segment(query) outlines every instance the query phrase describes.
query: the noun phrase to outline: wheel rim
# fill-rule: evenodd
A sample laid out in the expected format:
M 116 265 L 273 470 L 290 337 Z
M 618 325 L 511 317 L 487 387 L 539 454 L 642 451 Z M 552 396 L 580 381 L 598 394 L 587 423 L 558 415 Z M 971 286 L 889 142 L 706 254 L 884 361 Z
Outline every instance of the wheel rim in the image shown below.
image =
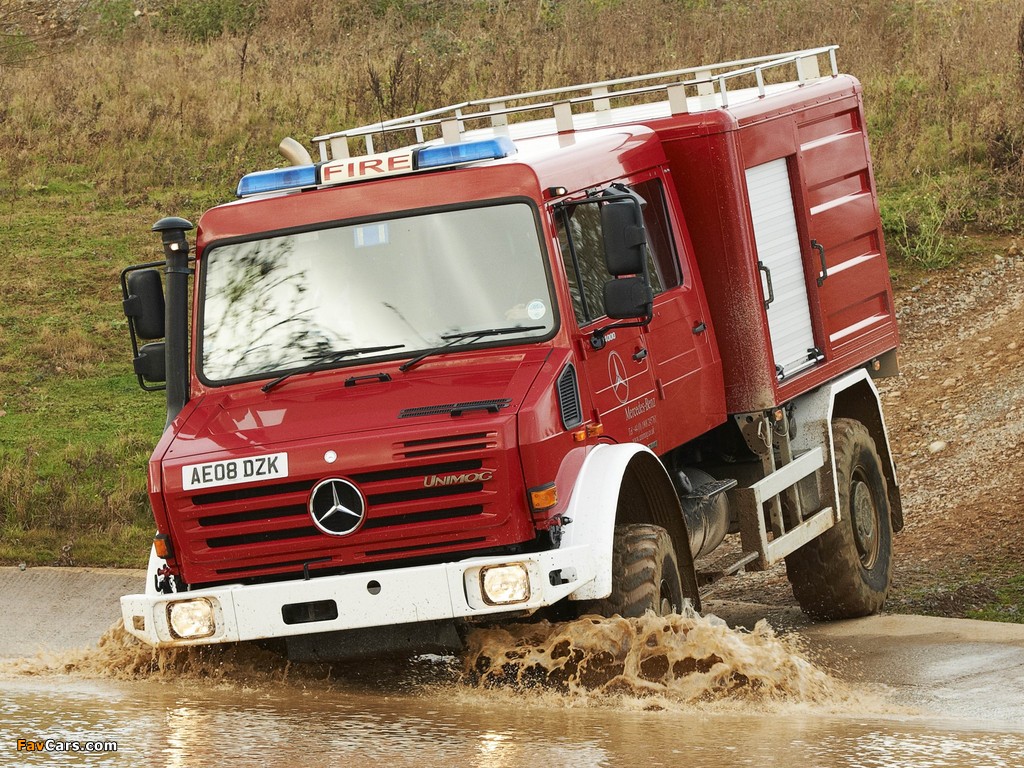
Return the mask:
M 855 540 L 861 563 L 866 568 L 872 568 L 878 556 L 879 546 L 877 508 L 872 492 L 862 473 L 859 468 L 854 477 L 850 492 L 852 525 Z

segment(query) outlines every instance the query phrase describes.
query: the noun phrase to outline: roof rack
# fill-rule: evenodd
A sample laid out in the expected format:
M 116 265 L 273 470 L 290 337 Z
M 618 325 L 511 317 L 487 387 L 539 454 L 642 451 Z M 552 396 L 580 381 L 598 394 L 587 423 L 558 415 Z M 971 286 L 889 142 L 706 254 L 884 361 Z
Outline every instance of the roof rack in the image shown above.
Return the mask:
M 495 134 L 509 134 L 509 117 L 534 113 L 554 117 L 556 132 L 563 133 L 575 130 L 573 107 L 590 104 L 590 112 L 608 116 L 614 99 L 667 101 L 671 115 L 693 112 L 688 96 L 696 93 L 698 110 L 729 107 L 729 82 L 739 79 L 755 84 L 758 99 L 767 94 L 766 75 L 772 80 L 789 75 L 782 83 L 801 86 L 820 77 L 819 58 L 827 55 L 832 77 L 837 77 L 836 44 L 785 53 L 649 74 L 465 102 L 376 123 L 313 137 L 322 161 L 349 158 L 349 139 L 363 138 L 366 154 L 374 154 L 374 138 L 387 142 L 388 136 L 401 133 L 419 143 L 439 138 L 446 144 L 458 143 L 468 123 L 491 128 Z

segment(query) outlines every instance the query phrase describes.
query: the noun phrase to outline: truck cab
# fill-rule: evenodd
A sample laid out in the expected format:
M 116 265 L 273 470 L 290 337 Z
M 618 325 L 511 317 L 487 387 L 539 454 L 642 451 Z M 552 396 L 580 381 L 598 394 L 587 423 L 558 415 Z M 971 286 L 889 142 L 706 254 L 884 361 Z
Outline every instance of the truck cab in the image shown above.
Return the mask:
M 290 149 L 293 166 L 250 174 L 239 183 L 238 200 L 209 210 L 199 221 L 191 260 L 184 219 L 163 220 L 166 296 L 153 263 L 127 269 L 122 279 L 140 383 L 148 388 L 168 382 L 168 425 L 150 460 L 149 492 L 157 527 L 146 592 L 121 600 L 127 629 L 155 646 L 281 638 L 294 659 L 320 659 L 403 646 L 452 648 L 463 623 L 528 615 L 551 606 L 626 615 L 699 605 L 703 576 L 695 566 L 731 533 L 742 533 L 744 555 L 730 568 L 769 566 L 839 526 L 846 491 L 851 530 L 869 576 L 900 517 L 893 465 L 869 371 L 891 362 L 896 336 L 887 275 L 868 286 L 883 301 L 866 323 L 851 310 L 855 352 L 846 357 L 797 336 L 798 351 L 771 345 L 789 334 L 788 320 L 773 320 L 774 285 L 758 220 L 759 172 L 741 172 L 746 133 L 781 134 L 813 105 L 861 104 L 852 78 L 814 76 L 806 62 L 835 52 L 822 49 L 770 60 L 798 66 L 799 79 L 774 93 L 706 92 L 714 77 L 659 72 L 666 101 L 612 109 L 604 100 L 610 83 L 589 87 L 591 110 L 574 115 L 571 100 L 521 107 L 484 105 L 485 128 L 467 128 L 467 105 L 315 139 L 321 160 Z M 830 417 L 857 407 L 882 447 L 875 472 L 840 490 Z M 626 595 L 624 559 L 635 555 L 655 571 L 639 597 Z M 377 153 L 372 142 L 412 131 L 417 141 Z M 886 582 L 846 611 L 877 610 L 888 586 Z M 549 108 L 553 117 L 509 122 L 507 117 Z M 799 418 L 810 426 L 802 444 L 790 428 Z M 365 139 L 367 154 L 350 156 L 349 141 Z M 745 128 L 740 103 L 760 117 Z M 810 335 L 833 329 L 807 320 Z M 808 317 L 824 305 L 806 298 Z M 878 233 L 877 204 L 867 218 Z

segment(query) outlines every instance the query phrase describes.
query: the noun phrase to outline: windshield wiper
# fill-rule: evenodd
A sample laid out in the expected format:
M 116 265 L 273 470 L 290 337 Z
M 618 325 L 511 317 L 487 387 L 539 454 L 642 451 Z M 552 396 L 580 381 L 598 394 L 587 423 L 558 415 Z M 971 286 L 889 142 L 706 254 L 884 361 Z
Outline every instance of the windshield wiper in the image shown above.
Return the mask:
M 398 370 L 405 372 L 426 358 L 440 353 L 462 341 L 475 341 L 486 337 L 544 329 L 542 325 L 534 326 L 515 326 L 499 328 L 484 329 L 446 334 L 442 334 L 440 338 L 448 340 L 445 344 L 425 351 L 400 366 Z
M 392 345 L 356 348 L 344 350 L 329 350 L 319 354 L 307 355 L 302 359 L 314 361 L 310 364 L 299 369 L 291 371 L 269 382 L 261 387 L 262 392 L 268 392 L 291 376 L 315 370 L 317 366 L 339 360 L 352 355 L 375 353 L 405 347 L 404 343 Z

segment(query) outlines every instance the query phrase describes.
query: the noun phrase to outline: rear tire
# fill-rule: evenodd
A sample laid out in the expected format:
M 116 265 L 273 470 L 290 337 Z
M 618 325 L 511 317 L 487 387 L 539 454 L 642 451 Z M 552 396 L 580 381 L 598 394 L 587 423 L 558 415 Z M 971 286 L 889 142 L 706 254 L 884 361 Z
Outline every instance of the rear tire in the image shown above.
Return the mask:
M 852 419 L 838 418 L 833 421 L 834 451 L 842 519 L 828 531 L 786 557 L 787 575 L 798 603 L 806 614 L 821 619 L 851 618 L 876 613 L 882 608 L 890 586 L 892 571 L 892 529 L 886 482 L 881 461 L 874 441 L 864 424 Z
M 628 524 L 615 527 L 612 557 L 612 592 L 607 598 L 586 603 L 581 608 L 581 613 L 594 613 L 609 617 L 617 614 L 627 618 L 643 616 L 649 609 L 659 616 L 679 612 L 684 604 L 675 551 L 670 535 L 663 527 L 649 524 Z

